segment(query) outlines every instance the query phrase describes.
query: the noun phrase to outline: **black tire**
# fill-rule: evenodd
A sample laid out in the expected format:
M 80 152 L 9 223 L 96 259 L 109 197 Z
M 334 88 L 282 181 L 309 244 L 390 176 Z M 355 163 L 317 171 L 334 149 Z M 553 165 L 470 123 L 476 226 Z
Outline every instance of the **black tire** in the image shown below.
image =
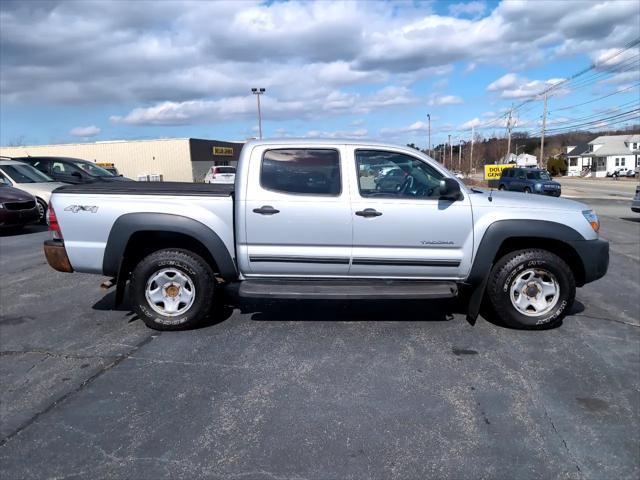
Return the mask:
M 531 189 L 528 187 L 524 187 L 523 191 L 525 194 L 529 194 L 531 193 Z
M 500 186 L 499 184 L 498 190 L 503 191 L 507 188 L 504 186 L 506 185 L 502 184 Z
M 46 202 L 40 198 L 36 198 L 36 200 L 40 217 L 39 218 L 39 223 L 42 224 L 46 224 L 47 222 L 47 210 L 48 206 Z
M 574 276 L 569 266 L 558 256 L 548 251 L 540 249 L 526 249 L 508 253 L 497 262 L 492 269 L 487 286 L 487 295 L 494 314 L 506 325 L 513 328 L 526 329 L 543 329 L 552 328 L 560 324 L 562 320 L 573 305 L 576 289 Z M 544 301 L 551 304 L 548 311 L 541 309 L 541 314 L 537 315 L 534 308 L 526 314 L 520 312 L 513 303 L 511 288 L 523 274 L 526 279 L 527 271 L 533 271 L 541 278 L 551 282 L 556 281 L 558 293 L 556 301 L 552 301 L 554 297 L 550 296 Z M 534 293 L 538 287 L 532 287 L 532 293 Z M 516 299 L 520 296 L 514 292 Z M 531 297 L 523 297 L 524 300 Z
M 212 308 L 216 283 L 213 271 L 208 263 L 198 255 L 187 250 L 177 249 L 164 249 L 155 252 L 142 259 L 136 266 L 131 275 L 130 282 L 130 290 L 133 309 L 148 327 L 157 330 L 183 330 L 195 327 L 208 315 Z M 152 305 L 146 295 L 148 282 L 163 270 L 170 272 L 177 272 L 188 279 L 187 287 L 178 288 L 179 293 L 182 288 L 191 291 L 194 296 L 191 304 L 185 303 L 179 303 L 184 306 L 174 314 L 164 314 L 156 309 L 164 310 L 166 303 Z

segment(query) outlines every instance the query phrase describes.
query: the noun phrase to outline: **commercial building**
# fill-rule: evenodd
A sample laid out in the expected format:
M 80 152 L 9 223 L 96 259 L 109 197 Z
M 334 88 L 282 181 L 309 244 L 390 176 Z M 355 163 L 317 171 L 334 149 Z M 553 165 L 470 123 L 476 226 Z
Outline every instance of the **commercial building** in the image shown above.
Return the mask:
M 28 146 L 0 147 L 0 155 L 10 157 L 39 156 L 74 157 L 102 164 L 112 164 L 123 176 L 137 180 L 156 180 L 190 182 L 201 182 L 212 165 L 229 165 L 236 166 L 243 143 L 190 138 L 174 139 L 134 140 L 108 141 L 86 143 Z

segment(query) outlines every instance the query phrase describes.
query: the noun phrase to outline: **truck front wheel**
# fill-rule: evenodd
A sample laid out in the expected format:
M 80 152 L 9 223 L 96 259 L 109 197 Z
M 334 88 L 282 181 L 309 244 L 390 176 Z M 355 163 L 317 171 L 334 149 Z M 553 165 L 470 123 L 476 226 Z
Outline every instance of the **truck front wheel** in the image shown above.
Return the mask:
M 208 263 L 195 253 L 179 249 L 163 249 L 155 252 L 142 259 L 133 270 L 130 281 L 130 288 L 134 310 L 149 328 L 160 330 L 180 330 L 193 328 L 211 311 L 215 285 L 214 273 Z
M 491 271 L 487 288 L 487 294 L 494 312 L 504 324 L 513 328 L 534 329 L 550 328 L 559 324 L 573 304 L 575 297 L 575 279 L 570 267 L 558 256 L 548 251 L 539 249 L 528 249 L 508 253 L 497 262 Z

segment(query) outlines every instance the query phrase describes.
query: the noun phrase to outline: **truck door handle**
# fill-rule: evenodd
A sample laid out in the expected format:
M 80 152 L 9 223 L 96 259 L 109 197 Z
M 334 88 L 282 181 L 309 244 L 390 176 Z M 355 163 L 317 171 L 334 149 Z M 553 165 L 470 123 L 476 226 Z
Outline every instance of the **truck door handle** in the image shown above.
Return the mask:
M 382 212 L 379 212 L 372 208 L 367 208 L 361 211 L 357 211 L 354 213 L 358 216 L 367 217 L 377 217 L 382 215 Z
M 276 209 L 269 205 L 266 205 L 259 208 L 253 209 L 253 212 L 256 213 L 264 215 L 271 215 L 279 213 L 280 211 Z

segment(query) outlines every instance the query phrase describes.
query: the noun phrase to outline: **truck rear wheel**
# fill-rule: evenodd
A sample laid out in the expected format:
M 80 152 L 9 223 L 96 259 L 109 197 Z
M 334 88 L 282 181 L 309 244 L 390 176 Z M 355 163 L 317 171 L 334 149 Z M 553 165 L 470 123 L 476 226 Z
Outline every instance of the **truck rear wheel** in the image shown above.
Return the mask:
M 487 287 L 487 294 L 494 312 L 503 323 L 513 328 L 530 329 L 541 329 L 550 328 L 560 323 L 574 302 L 576 289 L 574 276 L 569 266 L 558 256 L 548 251 L 539 249 L 528 249 L 511 252 L 500 259 L 492 269 Z
M 212 308 L 215 285 L 214 273 L 208 263 L 195 253 L 179 249 L 163 249 L 150 254 L 139 262 L 132 273 L 130 281 L 133 308 L 148 327 L 158 330 L 180 330 L 192 328 L 207 316 Z

